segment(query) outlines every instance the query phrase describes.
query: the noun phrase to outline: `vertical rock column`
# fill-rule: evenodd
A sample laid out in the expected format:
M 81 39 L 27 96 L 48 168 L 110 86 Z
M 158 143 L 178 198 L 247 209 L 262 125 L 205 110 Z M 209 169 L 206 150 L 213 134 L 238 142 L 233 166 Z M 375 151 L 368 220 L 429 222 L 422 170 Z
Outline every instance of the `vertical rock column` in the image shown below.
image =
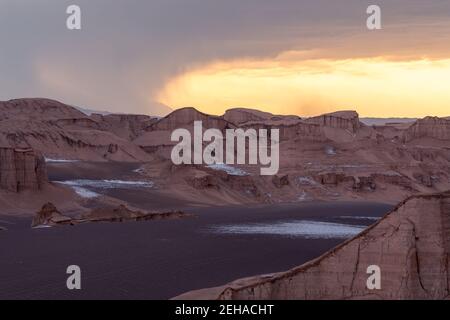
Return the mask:
M 0 189 L 6 190 L 12 192 L 19 192 L 27 190 L 37 191 L 41 189 L 43 185 L 47 180 L 47 176 L 44 157 L 38 155 L 31 149 L 0 148 Z
M 2 189 L 13 192 L 17 192 L 17 181 L 14 154 L 14 149 L 10 148 L 0 148 L 0 189 Z

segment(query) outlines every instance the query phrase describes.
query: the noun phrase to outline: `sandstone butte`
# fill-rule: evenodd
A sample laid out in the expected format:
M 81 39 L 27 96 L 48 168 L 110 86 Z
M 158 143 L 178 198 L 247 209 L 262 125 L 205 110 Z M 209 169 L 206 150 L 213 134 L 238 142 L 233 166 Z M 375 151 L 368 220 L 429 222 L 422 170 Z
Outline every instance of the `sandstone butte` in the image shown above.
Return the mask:
M 6 190 L 15 193 L 27 190 L 34 191 L 40 190 L 47 181 L 47 177 L 45 161 L 42 155 L 37 154 L 31 149 L 22 149 L 6 147 L 0 147 L 0 189 Z
M 259 276 L 238 280 L 221 287 L 190 292 L 174 299 L 262 300 L 271 299 L 279 300 L 354 299 L 448 299 L 450 295 L 450 267 L 449 263 L 450 245 L 450 192 L 436 194 L 413 196 L 404 201 L 377 223 L 352 239 L 340 245 L 316 259 L 289 271 L 263 276 Z M 368 277 L 367 268 L 372 265 L 381 267 L 381 290 L 369 290 L 366 285 Z

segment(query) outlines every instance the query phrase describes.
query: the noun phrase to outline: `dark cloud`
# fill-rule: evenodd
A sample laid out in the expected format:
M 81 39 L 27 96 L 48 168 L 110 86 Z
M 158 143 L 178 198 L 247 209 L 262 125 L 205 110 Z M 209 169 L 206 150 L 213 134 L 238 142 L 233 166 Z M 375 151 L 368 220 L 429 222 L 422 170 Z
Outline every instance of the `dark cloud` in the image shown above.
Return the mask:
M 0 99 L 28 96 L 44 96 L 91 108 L 106 109 L 121 112 L 162 113 L 163 109 L 151 101 L 155 93 L 170 78 L 194 66 L 216 60 L 244 57 L 271 57 L 288 50 L 314 50 L 322 55 L 346 57 L 357 55 L 377 55 L 385 53 L 394 55 L 398 52 L 429 54 L 446 51 L 450 1 L 389 0 L 377 1 L 383 8 L 384 30 L 375 35 L 365 28 L 365 10 L 372 1 L 352 0 L 341 1 L 329 0 L 83 0 L 0 0 Z M 68 31 L 65 27 L 66 9 L 69 4 L 78 4 L 82 7 L 83 27 L 82 31 Z

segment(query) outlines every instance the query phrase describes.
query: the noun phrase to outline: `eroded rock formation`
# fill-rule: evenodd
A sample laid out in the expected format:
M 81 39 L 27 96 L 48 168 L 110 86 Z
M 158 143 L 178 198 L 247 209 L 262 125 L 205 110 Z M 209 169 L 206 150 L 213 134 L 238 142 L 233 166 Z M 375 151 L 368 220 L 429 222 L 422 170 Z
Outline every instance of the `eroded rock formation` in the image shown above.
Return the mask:
M 42 153 L 49 158 L 100 161 L 112 160 L 117 161 L 143 161 L 148 160 L 148 155 L 138 146 L 130 142 L 148 124 L 145 117 L 133 116 L 89 116 L 72 107 L 59 102 L 47 99 L 18 99 L 4 102 L 0 102 L 0 145 L 16 148 L 32 148 Z
M 6 120 L 29 119 L 30 117 L 51 120 L 66 119 L 85 118 L 86 116 L 81 112 L 74 108 L 54 100 L 39 98 L 28 98 L 24 99 L 17 99 L 6 101 L 0 101 L 0 121 Z
M 71 224 L 72 219 L 61 214 L 57 209 L 52 203 L 46 203 L 41 209 L 35 216 L 32 221 L 32 227 L 43 226 L 52 226 L 66 224 Z
M 416 139 L 425 138 L 432 138 L 442 140 L 450 140 L 450 119 L 433 117 L 426 117 L 426 118 L 418 120 L 411 126 L 408 128 L 404 134 L 404 141 L 409 142 Z
M 443 191 L 450 188 L 450 152 L 449 119 L 431 117 L 409 123 L 395 123 L 373 126 L 363 125 L 355 111 L 336 112 L 306 119 L 295 116 L 279 116 L 264 112 L 244 108 L 232 109 L 221 116 L 212 116 L 190 108 L 179 109 L 162 118 L 141 115 L 87 114 L 67 105 L 47 99 L 20 99 L 0 103 L 0 145 L 7 148 L 22 149 L 30 148 L 44 154 L 46 158 L 88 161 L 142 162 L 146 168 L 143 174 L 160 186 L 186 198 L 193 197 L 204 203 L 227 201 L 238 203 L 304 201 L 305 197 L 310 200 L 349 199 L 384 201 L 394 203 L 412 194 Z M 170 140 L 173 129 L 183 128 L 192 130 L 194 121 L 202 121 L 203 128 L 230 129 L 280 129 L 280 169 L 278 176 L 289 176 L 290 184 L 286 186 L 283 181 L 265 179 L 258 174 L 260 166 L 233 165 L 237 170 L 242 169 L 248 171 L 249 175 L 245 177 L 231 177 L 225 172 L 213 172 L 204 166 L 181 166 L 175 171 L 166 170 L 172 164 L 171 152 L 176 142 Z M 10 175 L 3 175 L 3 186 L 8 184 L 10 190 L 16 189 L 11 182 Z M 311 178 L 312 182 L 306 185 L 292 182 L 303 177 Z
M 100 124 L 100 128 L 103 130 L 112 132 L 121 138 L 128 140 L 133 140 L 143 133 L 145 129 L 154 123 L 158 121 L 158 118 L 144 115 L 111 114 L 107 115 L 93 114 L 90 117 Z
M 32 223 L 32 227 L 43 226 L 73 225 L 94 222 L 113 222 L 136 221 L 163 220 L 168 220 L 192 217 L 192 215 L 179 211 L 155 212 L 145 212 L 129 209 L 126 205 L 121 205 L 117 207 L 109 207 L 93 209 L 77 218 L 74 218 L 62 215 L 52 203 L 47 203 L 42 208 L 34 217 Z
M 357 112 L 353 111 L 339 111 L 333 113 L 325 114 L 317 117 L 313 117 L 306 120 L 308 122 L 318 124 L 322 126 L 340 129 L 348 130 L 354 134 L 362 125 L 359 120 L 359 116 Z
M 0 189 L 1 189 L 13 192 L 19 192 L 27 190 L 35 191 L 40 190 L 47 181 L 47 176 L 45 162 L 44 158 L 30 149 L 4 148 L 0 148 Z
M 235 299 L 239 300 L 268 299 L 299 299 L 304 300 L 327 299 L 447 299 L 450 295 L 450 266 L 448 262 L 450 253 L 450 192 L 417 196 L 411 197 L 401 203 L 391 212 L 380 221 L 357 236 L 314 260 L 290 271 L 239 280 L 222 287 L 191 292 L 177 298 L 183 299 Z M 367 284 L 368 276 L 367 271 L 369 266 L 378 266 L 381 271 L 381 289 L 368 290 Z

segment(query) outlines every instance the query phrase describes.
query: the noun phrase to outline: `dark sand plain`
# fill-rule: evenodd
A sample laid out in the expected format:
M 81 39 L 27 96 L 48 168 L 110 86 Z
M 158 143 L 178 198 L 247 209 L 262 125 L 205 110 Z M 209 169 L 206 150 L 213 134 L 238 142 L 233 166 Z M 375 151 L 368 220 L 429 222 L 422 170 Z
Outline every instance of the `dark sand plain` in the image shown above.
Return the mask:
M 391 205 L 365 202 L 309 202 L 290 204 L 244 207 L 240 206 L 214 207 L 209 208 L 180 203 L 176 199 L 162 198 L 153 190 L 105 190 L 109 195 L 130 202 L 134 207 L 145 207 L 158 202 L 160 207 L 177 208 L 196 215 L 197 217 L 177 220 L 116 223 L 96 223 L 67 227 L 30 229 L 31 217 L 0 216 L 0 226 L 6 227 L 8 231 L 0 231 L 0 299 L 168 299 L 187 291 L 221 285 L 238 278 L 287 270 L 317 257 L 345 240 L 329 238 L 310 239 L 296 236 L 268 234 L 223 234 L 215 232 L 214 228 L 225 225 L 266 224 L 303 220 L 363 225 L 369 225 L 375 221 L 368 219 L 354 219 L 350 217 L 381 217 L 390 210 Z M 59 169 L 49 165 L 49 175 L 52 180 L 111 178 L 111 167 L 98 170 L 95 166 L 83 165 L 88 169 L 68 170 L 59 164 Z M 82 273 L 82 290 L 70 291 L 66 288 L 66 268 L 70 265 L 80 265 Z M 117 168 L 117 178 L 130 178 L 127 173 L 135 167 Z

